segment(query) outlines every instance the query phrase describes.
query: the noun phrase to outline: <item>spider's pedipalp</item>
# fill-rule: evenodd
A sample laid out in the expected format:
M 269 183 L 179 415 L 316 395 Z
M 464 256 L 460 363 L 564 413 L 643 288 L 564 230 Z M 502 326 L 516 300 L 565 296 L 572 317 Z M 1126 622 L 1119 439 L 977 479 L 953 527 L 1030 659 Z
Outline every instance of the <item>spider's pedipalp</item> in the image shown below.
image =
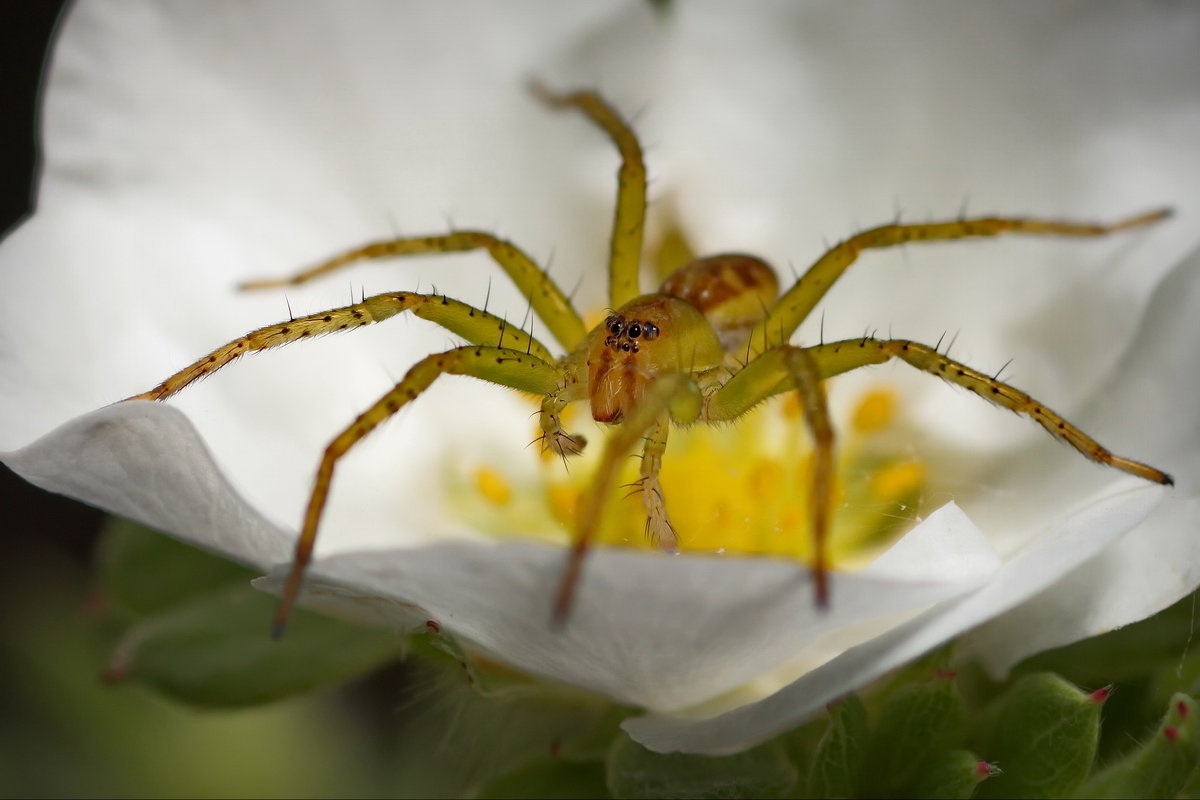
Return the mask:
M 666 448 L 670 424 L 669 415 L 663 415 L 644 437 L 644 443 L 640 466 L 640 479 L 637 484 L 642 494 L 642 503 L 647 515 L 646 532 L 651 541 L 662 550 L 669 552 L 677 552 L 678 542 L 675 530 L 666 511 L 664 496 L 660 481 L 662 458 Z
M 606 441 L 602 456 L 583 499 L 579 521 L 555 599 L 552 621 L 559 626 L 566 622 L 579 581 L 583 562 L 593 538 L 601 523 L 605 500 L 612 492 L 620 464 L 632 448 L 653 428 L 662 424 L 663 417 L 671 414 L 680 397 L 700 392 L 690 377 L 680 372 L 670 372 L 657 375 L 647 386 L 638 403 L 631 408 Z
M 465 375 L 534 394 L 550 394 L 563 382 L 561 372 L 555 365 L 516 349 L 471 345 L 428 356 L 413 366 L 402 380 L 365 411 L 349 426 L 330 442 L 322 457 L 304 518 L 294 557 L 276 613 L 273 632 L 277 639 L 282 633 L 300 589 L 305 569 L 311 560 L 319 524 L 328 496 L 336 464 L 348 451 L 377 427 L 422 393 L 439 377 L 446 374 Z
M 288 278 L 245 281 L 239 288 L 252 290 L 301 284 L 349 265 L 363 261 L 414 255 L 486 250 L 509 276 L 554 337 L 564 348 L 573 349 L 585 337 L 586 329 L 580 316 L 557 285 L 530 257 L 514 244 L 486 232 L 470 230 L 460 230 L 441 235 L 403 238 L 376 242 L 347 251 Z
M 580 454 L 586 445 L 587 439 L 580 434 L 568 434 L 563 427 L 560 416 L 565 407 L 570 403 L 585 398 L 581 383 L 568 383 L 557 391 L 546 394 L 542 401 L 539 413 L 539 424 L 542 431 L 541 439 L 547 449 L 564 458 Z
M 621 154 L 621 164 L 618 171 L 618 194 L 610 243 L 609 284 L 609 301 L 614 308 L 622 306 L 639 294 L 639 276 L 646 207 L 646 172 L 641 145 L 630 127 L 615 110 L 594 91 L 555 92 L 535 80 L 530 86 L 534 95 L 549 107 L 558 109 L 575 107 L 605 132 Z
M 997 236 L 1006 233 L 1076 237 L 1095 237 L 1155 223 L 1170 217 L 1173 210 L 1165 208 L 1121 220 L 1110 225 L 1027 218 L 983 217 L 943 222 L 883 225 L 854 235 L 827 250 L 778 301 L 750 334 L 754 352 L 761 353 L 772 345 L 785 343 L 839 278 L 856 260 L 863 250 L 885 248 L 912 242 L 926 242 Z
M 301 317 L 255 330 L 221 347 L 168 378 L 154 388 L 126 400 L 164 400 L 248 353 L 265 350 L 317 336 L 349 330 L 384 320 L 406 311 L 436 323 L 474 344 L 491 344 L 498 329 L 504 329 L 503 319 L 446 296 L 396 292 L 372 296 L 362 302 Z M 527 350 L 530 355 L 544 361 L 552 361 L 553 357 L 545 346 L 524 332 L 508 330 L 504 335 L 513 348 Z

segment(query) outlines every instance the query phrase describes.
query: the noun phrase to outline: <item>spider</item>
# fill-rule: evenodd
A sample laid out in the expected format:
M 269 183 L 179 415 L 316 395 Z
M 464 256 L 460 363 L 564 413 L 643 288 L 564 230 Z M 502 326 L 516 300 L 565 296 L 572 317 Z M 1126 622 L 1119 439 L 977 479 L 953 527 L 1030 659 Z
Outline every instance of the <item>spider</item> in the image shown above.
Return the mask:
M 357 328 L 408 312 L 443 326 L 469 343 L 425 358 L 330 442 L 321 458 L 288 577 L 275 614 L 273 635 L 282 635 L 309 563 L 336 465 L 350 449 L 444 375 L 466 375 L 541 397 L 540 424 L 542 444 L 565 459 L 584 450 L 584 437 L 566 432 L 560 417 L 567 404 L 586 401 L 595 420 L 613 426 L 582 505 L 553 604 L 553 619 L 566 620 L 587 552 L 623 460 L 642 441 L 640 485 L 648 535 L 664 550 L 673 551 L 677 541 L 658 479 L 671 425 L 732 422 L 772 395 L 796 391 L 814 447 L 813 476 L 809 484 L 815 601 L 825 607 L 829 598 L 827 535 L 833 486 L 833 434 L 824 388 L 825 379 L 862 367 L 898 359 L 1029 418 L 1087 458 L 1159 484 L 1174 485 L 1171 476 L 1151 466 L 1114 454 L 1055 412 L 1017 388 L 947 357 L 934 347 L 908 340 L 865 337 L 804 347 L 788 343 L 793 333 L 863 250 L 920 242 L 996 236 L 1005 233 L 1092 237 L 1152 224 L 1171 215 L 1168 208 L 1105 224 L 1011 217 L 982 217 L 913 224 L 888 224 L 855 234 L 829 249 L 781 295 L 774 269 L 757 257 L 734 253 L 696 259 L 674 271 L 654 292 L 642 294 L 638 285 L 646 205 L 646 172 L 639 141 L 630 126 L 597 92 L 585 90 L 559 93 L 534 83 L 533 94 L 551 109 L 575 109 L 601 129 L 620 152 L 620 166 L 608 270 L 609 315 L 591 331 L 560 287 L 519 247 L 485 231 L 465 230 L 380 241 L 342 253 L 288 278 L 244 282 L 242 289 L 258 289 L 300 284 L 359 261 L 409 255 L 485 250 L 508 275 L 565 353 L 559 358 L 540 340 L 486 311 L 437 293 L 388 292 L 341 307 L 257 329 L 220 347 L 131 400 L 164 400 L 244 355 L 324 334 Z

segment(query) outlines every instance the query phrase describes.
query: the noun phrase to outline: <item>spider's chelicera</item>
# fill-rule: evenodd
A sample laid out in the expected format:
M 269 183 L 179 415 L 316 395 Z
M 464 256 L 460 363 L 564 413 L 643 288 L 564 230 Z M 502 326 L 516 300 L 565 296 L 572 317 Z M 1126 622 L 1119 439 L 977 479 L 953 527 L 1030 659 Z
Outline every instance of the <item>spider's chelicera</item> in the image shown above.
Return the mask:
M 1160 484 L 1173 484 L 1170 476 L 1156 468 L 1114 454 L 1040 402 L 1020 390 L 943 355 L 937 348 L 907 340 L 866 337 L 802 347 L 788 343 L 793 333 L 862 250 L 916 242 L 993 236 L 1009 232 L 1038 235 L 1097 236 L 1157 222 L 1171 213 L 1163 209 L 1106 225 L 1022 218 L 981 217 L 920 224 L 889 224 L 859 233 L 830 248 L 781 296 L 775 271 L 760 259 L 736 253 L 696 259 L 673 272 L 654 293 L 640 294 L 639 278 L 646 200 L 646 174 L 640 145 L 631 129 L 602 98 L 591 90 L 559 94 L 535 85 L 534 92 L 547 106 L 578 109 L 607 134 L 622 155 L 609 262 L 609 316 L 591 332 L 558 285 L 517 246 L 482 231 L 460 230 L 438 235 L 381 241 L 342 254 L 287 279 L 251 282 L 244 289 L 298 284 L 364 259 L 485 249 L 514 282 L 566 354 L 556 358 L 541 341 L 490 313 L 445 296 L 404 292 L 382 293 L 357 303 L 255 330 L 221 347 L 132 400 L 163 400 L 246 353 L 374 323 L 407 311 L 443 326 L 470 343 L 424 358 L 327 446 L 319 465 L 290 572 L 275 617 L 275 634 L 282 633 L 309 563 L 336 464 L 356 443 L 445 374 L 466 375 L 541 396 L 540 423 L 543 445 L 565 458 L 580 453 L 586 440 L 563 429 L 560 416 L 567 404 L 586 401 L 595 420 L 614 426 L 586 494 L 553 607 L 556 620 L 566 619 L 583 562 L 623 459 L 642 442 L 640 478 L 648 534 L 666 551 L 677 546 L 658 477 L 671 425 L 733 421 L 770 396 L 795 390 L 814 443 L 814 466 L 809 490 L 816 602 L 828 603 L 826 539 L 833 486 L 833 433 L 822 382 L 834 375 L 896 358 L 1030 418 L 1090 459 Z

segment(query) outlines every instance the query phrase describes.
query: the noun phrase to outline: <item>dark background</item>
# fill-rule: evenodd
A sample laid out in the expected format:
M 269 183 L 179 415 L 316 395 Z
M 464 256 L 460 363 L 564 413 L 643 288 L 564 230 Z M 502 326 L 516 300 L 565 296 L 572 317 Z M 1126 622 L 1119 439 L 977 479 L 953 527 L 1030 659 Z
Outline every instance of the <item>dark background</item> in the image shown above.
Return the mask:
M 41 0 L 0 0 L 0 231 L 7 233 L 32 211 L 36 157 L 37 106 L 44 59 L 64 3 Z M 37 489 L 0 464 L 0 508 L 3 512 L 0 534 L 0 571 L 19 570 L 32 550 L 52 549 L 75 560 L 88 559 L 102 513 L 75 501 Z

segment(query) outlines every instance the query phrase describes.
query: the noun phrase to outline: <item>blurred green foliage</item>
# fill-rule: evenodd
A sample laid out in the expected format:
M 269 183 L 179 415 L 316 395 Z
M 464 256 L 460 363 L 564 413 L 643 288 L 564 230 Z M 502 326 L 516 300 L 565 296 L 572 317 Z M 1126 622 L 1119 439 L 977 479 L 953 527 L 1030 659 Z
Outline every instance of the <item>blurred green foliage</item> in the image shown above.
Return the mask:
M 619 722 L 634 711 L 575 690 L 539 682 L 474 657 L 444 631 L 402 636 L 300 612 L 280 644 L 267 636 L 273 600 L 249 586 L 254 573 L 128 523 L 113 521 L 108 527 L 90 580 L 70 563 L 42 553 L 5 581 L 0 694 L 0 793 L 4 796 L 203 796 L 750 797 L 1192 796 L 1198 792 L 1200 655 L 1190 654 L 1195 600 L 1190 597 L 1148 621 L 1027 660 L 1005 683 L 991 680 L 972 664 L 954 664 L 953 646 L 935 652 L 831 706 L 827 715 L 742 753 L 720 758 L 650 752 L 620 732 Z

